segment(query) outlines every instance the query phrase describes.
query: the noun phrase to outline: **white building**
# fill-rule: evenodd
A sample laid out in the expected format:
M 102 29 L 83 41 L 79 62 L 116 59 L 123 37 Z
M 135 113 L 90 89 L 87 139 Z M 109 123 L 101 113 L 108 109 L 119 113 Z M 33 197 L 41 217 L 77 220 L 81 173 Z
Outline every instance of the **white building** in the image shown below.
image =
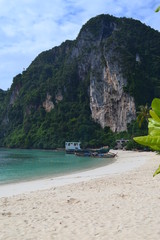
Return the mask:
M 71 151 L 80 150 L 81 149 L 80 144 L 80 142 L 65 142 L 65 150 L 67 151 Z

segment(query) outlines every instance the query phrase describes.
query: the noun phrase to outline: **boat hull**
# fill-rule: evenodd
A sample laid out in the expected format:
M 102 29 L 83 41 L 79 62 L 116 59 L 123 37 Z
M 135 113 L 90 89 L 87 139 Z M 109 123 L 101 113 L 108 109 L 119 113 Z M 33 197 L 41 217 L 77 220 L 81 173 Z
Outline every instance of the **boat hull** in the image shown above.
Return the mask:
M 100 158 L 113 158 L 117 156 L 117 154 L 113 153 L 110 152 L 110 153 L 101 154 L 103 153 L 100 154 L 95 152 L 94 153 L 90 152 L 76 152 L 75 155 L 78 156 L 85 157 Z

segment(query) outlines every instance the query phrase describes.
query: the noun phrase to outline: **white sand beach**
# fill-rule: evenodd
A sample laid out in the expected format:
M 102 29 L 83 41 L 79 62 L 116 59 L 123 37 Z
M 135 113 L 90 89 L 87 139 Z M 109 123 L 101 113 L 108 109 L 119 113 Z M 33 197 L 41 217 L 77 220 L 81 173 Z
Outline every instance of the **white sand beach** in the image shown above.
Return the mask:
M 0 186 L 0 239 L 3 240 L 25 240 L 42 240 L 67 240 L 77 239 L 90 240 L 94 239 L 107 240 L 131 239 L 160 240 L 160 174 L 153 178 L 153 173 L 160 163 L 160 157 L 154 153 L 150 152 L 140 152 L 118 151 L 118 158 L 114 163 L 105 167 L 61 177 Z

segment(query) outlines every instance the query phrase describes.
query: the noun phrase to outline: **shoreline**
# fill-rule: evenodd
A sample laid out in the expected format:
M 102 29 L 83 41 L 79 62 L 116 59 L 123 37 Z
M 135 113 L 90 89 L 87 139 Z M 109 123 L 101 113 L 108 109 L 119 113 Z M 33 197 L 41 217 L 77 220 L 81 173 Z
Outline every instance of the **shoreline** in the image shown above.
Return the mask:
M 79 173 L 88 171 L 97 169 L 98 168 L 104 167 L 105 166 L 105 167 L 109 165 L 114 163 L 116 161 L 116 157 L 106 162 L 106 165 L 97 166 L 88 167 L 83 169 L 75 170 L 67 172 L 61 173 L 51 174 L 50 172 L 50 174 L 45 176 L 41 176 L 37 177 L 38 176 L 33 176 L 28 179 L 18 179 L 14 181 L 15 180 L 11 181 L 13 180 L 6 182 L 8 181 L 2 182 L 0 183 L 0 187 L 2 186 L 13 185 L 21 183 L 40 181 L 52 179 L 54 178 L 54 179 L 59 177 L 68 176 Z M 104 158 L 99 158 L 99 160 L 100 160 Z M 90 159 L 91 161 L 91 158 Z
M 142 152 L 134 151 L 112 150 L 113 153 L 117 153 L 118 155 L 117 159 L 112 163 L 108 165 L 101 167 L 89 170 L 87 170 L 75 173 L 71 173 L 66 175 L 46 178 L 36 180 L 24 181 L 21 182 L 4 184 L 0 185 L 0 198 L 5 197 L 9 197 L 21 194 L 29 193 L 35 191 L 43 190 L 61 186 L 66 186 L 64 185 L 72 184 L 99 178 L 111 175 L 120 174 L 128 171 L 132 171 L 134 169 L 139 167 L 144 164 L 153 152 Z

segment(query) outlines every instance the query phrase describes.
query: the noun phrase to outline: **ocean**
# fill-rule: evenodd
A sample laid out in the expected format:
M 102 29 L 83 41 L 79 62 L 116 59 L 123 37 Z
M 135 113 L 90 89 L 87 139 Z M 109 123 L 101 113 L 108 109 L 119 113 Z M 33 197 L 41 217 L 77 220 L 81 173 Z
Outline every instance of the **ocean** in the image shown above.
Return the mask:
M 0 149 L 0 184 L 3 184 L 16 182 L 27 181 L 51 177 L 61 176 L 66 174 L 78 172 L 96 168 L 101 167 L 114 162 L 114 159 L 104 158 L 100 158 L 80 157 L 73 154 L 67 154 L 63 151 L 36 150 L 12 149 Z

